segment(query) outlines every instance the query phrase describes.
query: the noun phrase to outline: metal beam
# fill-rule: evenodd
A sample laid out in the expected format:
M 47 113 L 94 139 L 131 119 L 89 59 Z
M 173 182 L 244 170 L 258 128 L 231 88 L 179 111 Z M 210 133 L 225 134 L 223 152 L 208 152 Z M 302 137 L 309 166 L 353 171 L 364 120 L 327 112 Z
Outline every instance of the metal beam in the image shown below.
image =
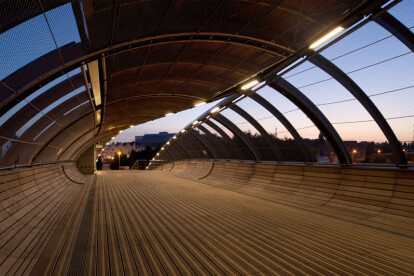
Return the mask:
M 310 153 L 308 148 L 305 144 L 301 136 L 287 118 L 277 109 L 272 104 L 258 94 L 256 93 L 250 96 L 251 100 L 252 99 L 262 106 L 272 114 L 283 125 L 289 132 L 295 140 L 295 141 L 302 152 L 304 157 L 305 162 L 312 162 L 311 154 Z
M 185 149 L 179 142 L 179 138 L 178 136 L 175 140 L 175 142 L 181 149 L 190 160 L 191 158 L 191 157 L 189 153 Z
M 318 128 L 322 133 L 329 143 L 337 155 L 340 164 L 352 164 L 352 159 L 347 149 L 342 140 L 332 125 L 329 121 L 317 107 L 301 92 L 295 87 L 291 84 L 282 78 L 279 78 L 268 84 L 271 87 L 286 97 L 300 109 L 301 109 L 304 113 Z
M 312 63 L 320 68 L 331 76 L 343 86 L 358 100 L 371 116 L 375 121 L 382 131 L 389 142 L 397 159 L 398 164 L 406 165 L 407 161 L 406 157 L 403 151 L 402 152 L 402 147 L 395 134 L 382 114 L 375 105 L 359 86 L 347 75 L 335 65 L 331 62 L 322 56 L 318 54 L 309 59 Z
M 238 127 L 225 117 L 223 115 L 219 114 L 215 114 L 213 118 L 222 124 L 227 128 L 244 143 L 251 153 L 255 161 L 256 160 L 262 160 L 260 153 L 257 150 L 253 144 L 250 140 Z
M 218 133 L 221 135 L 224 140 L 229 141 L 229 143 L 232 143 L 232 139 L 217 125 L 210 120 L 208 120 L 204 122 L 204 123 L 212 128 Z M 243 155 L 241 155 L 239 151 L 236 151 L 238 156 L 239 156 L 239 159 L 243 159 Z M 198 126 L 201 127 L 202 127 L 202 125 Z M 213 135 L 212 133 L 211 135 Z
M 405 26 L 398 20 L 390 14 L 387 12 L 385 12 L 381 14 L 381 15 L 374 18 L 374 21 L 392 34 L 404 44 L 412 51 L 414 52 L 414 34 Z
M 210 132 L 208 129 L 201 125 L 196 126 L 208 136 L 212 138 L 213 139 L 218 139 L 220 138 Z M 217 154 L 216 159 L 221 159 L 219 154 Z M 226 151 L 223 153 L 227 154 L 228 151 Z M 227 159 L 231 159 L 229 158 L 224 158 Z M 228 157 L 227 155 L 226 157 Z
M 92 112 L 88 112 L 88 113 L 82 115 L 74 120 L 56 133 L 52 136 L 34 156 L 31 163 L 34 163 L 35 160 L 41 153 L 53 140 L 64 132 L 73 125 L 82 119 L 90 115 L 91 115 Z M 74 142 L 75 141 L 80 137 L 75 137 L 75 138 Z M 65 151 L 63 151 L 58 155 L 60 155 Z M 66 148 L 65 149 L 66 151 Z
M 217 159 L 217 154 L 213 147 L 202 137 L 194 130 L 192 129 L 187 132 L 194 137 L 200 142 L 204 145 L 209 152 L 211 156 L 215 159 Z
M 274 153 L 276 157 L 276 161 L 280 161 L 284 160 L 283 155 L 280 150 L 278 146 L 271 138 L 267 131 L 249 114 L 244 110 L 235 104 L 230 106 L 230 109 L 237 113 L 250 123 L 256 130 L 258 130 L 262 137 Z

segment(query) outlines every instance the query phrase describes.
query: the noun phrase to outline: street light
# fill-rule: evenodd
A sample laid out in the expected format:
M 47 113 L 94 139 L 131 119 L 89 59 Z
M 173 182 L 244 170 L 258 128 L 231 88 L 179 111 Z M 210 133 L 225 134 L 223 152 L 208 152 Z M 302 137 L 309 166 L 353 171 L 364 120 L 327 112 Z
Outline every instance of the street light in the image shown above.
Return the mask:
M 120 170 L 120 159 L 121 151 L 118 151 L 119 161 L 119 165 L 118 169 Z
M 351 154 L 352 161 L 354 158 L 354 156 L 357 152 L 357 150 L 355 149 L 352 150 L 352 156 Z

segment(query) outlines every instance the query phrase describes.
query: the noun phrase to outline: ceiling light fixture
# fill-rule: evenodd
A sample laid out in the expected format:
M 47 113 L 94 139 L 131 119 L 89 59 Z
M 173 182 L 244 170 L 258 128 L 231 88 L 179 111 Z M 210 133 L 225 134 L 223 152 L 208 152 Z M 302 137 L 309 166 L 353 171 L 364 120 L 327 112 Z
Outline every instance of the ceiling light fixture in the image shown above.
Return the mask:
M 120 130 L 119 133 L 122 133 L 123 131 L 124 130 Z
M 184 129 L 180 131 L 182 132 L 180 133 L 185 133 L 187 131 Z
M 207 103 L 205 102 L 201 102 L 194 105 L 196 107 L 201 106 Z
M 197 125 L 199 122 L 197 120 L 193 122 L 192 125 Z
M 170 112 L 170 113 L 165 114 L 166 117 L 171 115 L 174 114 Z
M 209 112 L 211 113 L 215 113 L 220 110 L 220 107 L 218 106 L 214 108 Z
M 310 45 L 309 49 L 314 49 L 321 45 L 332 38 L 340 33 L 344 30 L 344 28 L 339 26 L 312 44 Z
M 255 86 L 259 83 L 257 80 L 254 80 L 246 84 L 241 87 L 242 90 L 246 90 Z

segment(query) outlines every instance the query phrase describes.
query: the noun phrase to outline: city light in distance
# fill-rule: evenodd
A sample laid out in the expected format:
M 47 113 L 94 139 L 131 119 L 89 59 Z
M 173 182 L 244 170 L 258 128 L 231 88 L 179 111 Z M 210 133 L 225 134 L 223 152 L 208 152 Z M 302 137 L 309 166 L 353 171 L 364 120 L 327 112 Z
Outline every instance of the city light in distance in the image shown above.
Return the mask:
M 311 44 L 309 48 L 312 49 L 314 49 L 321 45 L 335 36 L 342 32 L 345 29 L 342 27 L 338 27 L 336 28 L 321 38 L 312 44 Z
M 246 84 L 241 87 L 242 90 L 246 90 L 255 86 L 259 83 L 257 80 L 254 80 Z
M 201 106 L 207 103 L 205 102 L 201 102 L 194 105 L 196 107 Z

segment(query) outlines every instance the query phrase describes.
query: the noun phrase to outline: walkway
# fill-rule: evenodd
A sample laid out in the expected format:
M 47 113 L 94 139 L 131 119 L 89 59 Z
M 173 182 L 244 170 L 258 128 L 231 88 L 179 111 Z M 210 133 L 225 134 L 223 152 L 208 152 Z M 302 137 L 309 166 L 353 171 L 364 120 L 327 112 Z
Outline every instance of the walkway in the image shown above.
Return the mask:
M 364 274 L 370 275 L 381 274 L 414 275 L 414 240 L 409 237 L 394 234 L 311 212 L 279 204 L 275 202 L 180 178 L 161 172 L 113 172 L 99 172 L 89 189 L 89 198 L 78 226 L 80 230 L 73 239 L 74 248 L 67 257 L 58 259 L 52 267 L 49 263 L 48 272 L 58 274 L 65 270 L 72 274 L 84 273 L 88 275 L 136 275 L 137 271 L 144 275 L 178 274 L 191 275 L 280 274 L 284 275 L 317 274 L 327 275 Z M 39 261 L 32 273 L 45 269 Z

